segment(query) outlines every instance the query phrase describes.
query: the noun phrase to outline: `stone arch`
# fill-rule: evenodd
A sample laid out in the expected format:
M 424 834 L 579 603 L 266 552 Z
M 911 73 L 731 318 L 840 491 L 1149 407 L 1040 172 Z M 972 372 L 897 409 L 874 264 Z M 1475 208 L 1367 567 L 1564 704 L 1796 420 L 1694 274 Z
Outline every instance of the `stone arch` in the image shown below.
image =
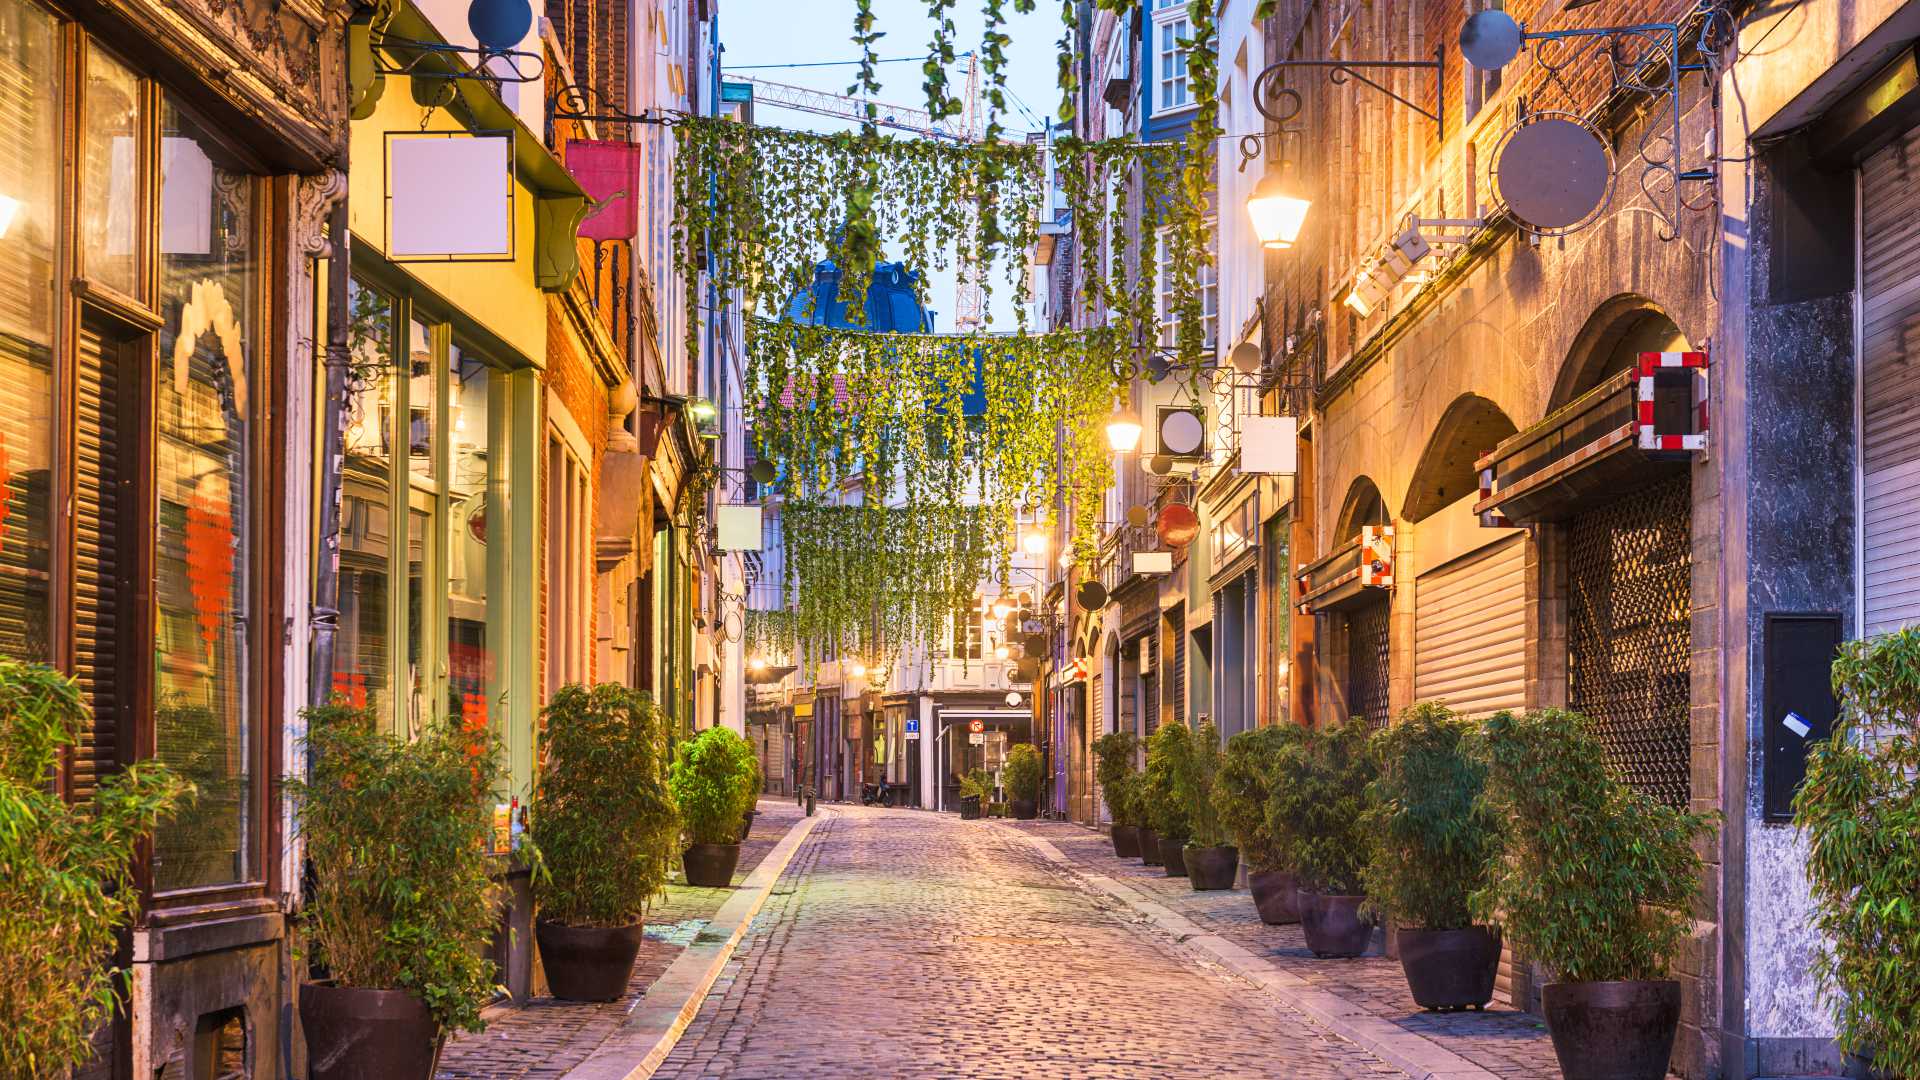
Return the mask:
M 1389 519 L 1385 502 L 1377 486 L 1369 477 L 1362 476 L 1355 479 L 1350 486 L 1337 519 L 1337 526 L 1332 538 L 1332 546 L 1336 547 L 1357 536 L 1363 526 L 1389 524 Z
M 1691 347 L 1673 319 L 1656 303 L 1638 294 L 1621 294 L 1600 303 L 1576 335 L 1556 381 L 1547 409 L 1548 414 L 1568 404 L 1617 372 L 1630 366 L 1640 351 L 1684 351 Z
M 1402 517 L 1415 523 L 1478 489 L 1477 459 L 1497 444 L 1518 432 L 1515 423 L 1492 400 L 1469 392 L 1455 399 L 1442 415 L 1418 461 L 1403 504 Z

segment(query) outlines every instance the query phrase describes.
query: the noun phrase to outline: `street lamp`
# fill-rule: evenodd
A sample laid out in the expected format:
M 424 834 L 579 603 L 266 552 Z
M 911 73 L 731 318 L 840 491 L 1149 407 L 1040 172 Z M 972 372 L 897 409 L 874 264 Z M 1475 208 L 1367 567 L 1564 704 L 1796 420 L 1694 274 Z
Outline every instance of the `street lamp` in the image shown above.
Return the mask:
M 1265 176 L 1245 202 L 1254 230 L 1264 248 L 1271 250 L 1287 250 L 1293 246 L 1298 237 L 1312 201 L 1293 193 L 1277 173 Z
M 1004 620 L 1013 609 L 1011 604 L 1005 598 L 998 598 L 992 602 L 990 610 L 995 619 Z
M 1139 414 L 1130 407 L 1124 406 L 1111 415 L 1105 426 L 1106 435 L 1111 449 L 1116 453 L 1129 453 L 1135 450 L 1139 443 L 1143 430 L 1143 425 Z
M 1036 529 L 1025 534 L 1022 541 L 1022 548 L 1027 554 L 1035 556 L 1044 556 L 1048 550 L 1049 544 L 1048 536 L 1043 532 Z
M 756 673 L 764 671 L 768 665 L 765 659 L 757 656 L 748 659 L 748 666 L 750 670 Z
M 863 662 L 855 661 L 850 666 L 849 671 L 850 675 L 855 678 L 864 678 L 867 673 L 867 669 Z

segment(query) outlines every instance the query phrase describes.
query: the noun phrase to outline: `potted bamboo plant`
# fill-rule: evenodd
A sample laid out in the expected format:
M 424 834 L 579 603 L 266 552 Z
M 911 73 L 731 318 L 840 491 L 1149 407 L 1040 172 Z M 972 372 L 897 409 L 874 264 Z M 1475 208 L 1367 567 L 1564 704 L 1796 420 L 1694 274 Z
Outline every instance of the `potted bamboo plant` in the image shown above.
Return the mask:
M 484 955 L 497 920 L 498 896 L 488 851 L 495 794 L 502 772 L 498 742 L 487 733 L 436 722 L 412 739 L 388 734 L 373 713 L 336 704 L 307 711 L 309 776 L 288 779 L 313 875 L 303 914 L 305 956 L 328 977 L 301 985 L 298 1004 L 310 1062 L 309 1080 L 352 1080 L 371 1076 L 426 1080 L 433 1072 L 439 1046 L 448 1032 L 482 1030 L 481 1008 L 495 991 L 495 967 Z
M 1037 819 L 1039 799 L 1044 781 L 1044 764 L 1038 748 L 1026 742 L 1010 747 L 1004 767 L 1003 780 L 1007 790 L 1012 817 L 1021 820 Z
M 1680 1015 L 1681 987 L 1666 977 L 1669 961 L 1684 940 L 1699 887 L 1701 861 L 1694 844 L 1712 835 L 1713 816 L 1685 813 L 1663 805 L 1610 777 L 1602 747 L 1584 716 L 1563 710 L 1542 710 L 1521 715 L 1499 713 L 1485 721 L 1475 749 L 1487 763 L 1486 800 L 1501 821 L 1507 839 L 1506 856 L 1494 862 L 1489 883 L 1473 897 L 1473 909 L 1481 919 L 1500 917 L 1513 940 L 1557 979 L 1543 987 L 1542 1005 L 1559 1063 L 1567 1080 L 1661 1080 L 1667 1073 Z
M 1237 876 L 1239 855 L 1231 843 L 1214 798 L 1223 759 L 1217 727 L 1207 719 L 1193 733 L 1185 752 L 1176 763 L 1174 779 L 1176 791 L 1189 809 L 1190 835 L 1181 852 L 1190 884 L 1195 891 L 1232 889 Z
M 1191 749 L 1193 734 L 1183 721 L 1171 720 L 1161 724 L 1149 738 L 1146 767 L 1143 777 L 1147 816 L 1157 839 L 1159 863 L 1169 877 L 1186 877 L 1184 848 L 1191 835 L 1191 809 L 1178 789 L 1176 777 Z
M 1267 806 L 1273 790 L 1274 772 L 1280 756 L 1303 739 L 1306 730 L 1294 724 L 1280 724 L 1237 733 L 1228 742 L 1212 798 L 1222 824 L 1246 865 L 1251 894 L 1262 921 L 1272 926 L 1299 922 L 1297 894 L 1298 882 L 1267 824 Z
M 1132 732 L 1114 731 L 1101 736 L 1093 742 L 1092 747 L 1096 760 L 1096 777 L 1112 817 L 1111 838 L 1116 858 L 1132 858 L 1140 856 L 1140 838 L 1132 788 L 1137 774 L 1133 765 L 1139 742 Z
M 0 1077 L 64 1076 L 93 1056 L 92 1035 L 125 1005 L 120 990 L 127 972 L 113 963 L 120 935 L 134 919 L 141 898 L 131 873 L 137 846 L 192 793 L 187 784 L 160 762 L 142 762 L 103 778 L 91 800 L 69 803 L 47 783 L 62 755 L 79 744 L 90 720 L 81 692 L 70 679 L 48 668 L 0 659 L 0 823 L 0 971 Z
M 1810 845 L 1808 870 L 1821 942 L 1815 968 L 1834 1000 L 1840 1047 L 1887 1077 L 1920 1076 L 1920 962 L 1920 904 L 1913 903 L 1920 877 L 1920 714 L 1920 630 L 1907 629 L 1842 645 L 1832 672 L 1840 709 L 1829 738 L 1813 744 L 1804 781 L 1794 800 L 1795 815 Z
M 666 720 L 646 693 L 610 683 L 587 688 L 573 683 L 558 690 L 544 711 L 538 784 L 530 809 L 530 835 L 545 871 L 534 879 L 539 912 L 534 934 L 550 988 L 558 999 L 613 1001 L 624 994 L 642 939 L 642 921 L 648 905 L 664 889 L 675 853 L 680 819 L 668 784 L 669 754 Z
M 1363 912 L 1363 882 L 1367 845 L 1360 821 L 1366 788 L 1375 774 L 1367 749 L 1369 726 L 1357 716 L 1340 725 L 1313 732 L 1280 755 L 1268 807 L 1268 826 L 1283 856 L 1299 876 L 1301 925 L 1309 949 L 1321 957 L 1356 957 L 1365 953 L 1372 936 L 1372 921 Z
M 1373 910 L 1396 921 L 1397 954 L 1415 1002 L 1428 1010 L 1480 1009 L 1492 998 L 1502 948 L 1499 929 L 1474 921 L 1468 898 L 1487 884 L 1491 861 L 1501 853 L 1499 824 L 1481 800 L 1487 769 L 1469 750 L 1476 726 L 1437 703 L 1421 703 L 1404 710 L 1393 724 L 1373 734 L 1369 747 L 1379 774 L 1367 789 L 1362 826 L 1370 851 L 1360 877 Z
M 960 812 L 962 820 L 977 820 L 985 817 L 985 806 L 992 800 L 993 788 L 991 776 L 985 769 L 976 767 L 961 777 L 959 782 L 960 798 Z
M 681 744 L 672 766 L 670 785 L 681 819 L 686 845 L 682 859 L 688 885 L 719 888 L 730 887 L 739 856 L 739 836 L 745 813 L 756 801 L 753 778 L 758 769 L 750 744 L 729 729 L 717 726 L 703 730 Z

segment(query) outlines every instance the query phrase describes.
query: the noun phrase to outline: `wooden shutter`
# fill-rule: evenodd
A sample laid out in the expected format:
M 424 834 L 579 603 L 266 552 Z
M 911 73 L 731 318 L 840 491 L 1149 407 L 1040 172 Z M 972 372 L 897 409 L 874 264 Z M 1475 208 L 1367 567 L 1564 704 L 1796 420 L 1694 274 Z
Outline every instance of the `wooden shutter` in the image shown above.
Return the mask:
M 1880 633 L 1920 619 L 1920 129 L 1915 129 L 1868 159 L 1861 167 L 1862 246 L 1861 250 L 1863 634 Z
M 127 569 L 121 561 L 130 553 L 124 534 L 133 523 L 125 510 L 124 437 L 121 357 L 128 351 L 123 343 L 104 335 L 98 325 L 83 321 L 79 331 L 76 382 L 74 529 L 74 671 L 93 712 L 92 725 L 73 756 L 69 789 L 74 799 L 90 799 L 101 776 L 113 770 L 120 760 L 121 716 L 125 680 L 120 645 L 125 617 L 123 578 Z
M 1186 717 L 1186 656 L 1187 650 L 1184 626 L 1184 609 L 1175 609 L 1168 617 L 1170 624 L 1170 640 L 1172 655 L 1170 666 L 1173 685 L 1169 688 L 1171 709 L 1168 718 L 1173 721 L 1184 721 Z
M 1416 583 L 1415 640 L 1415 700 L 1444 702 L 1460 713 L 1476 716 L 1525 707 L 1524 538 L 1516 534 L 1420 576 Z

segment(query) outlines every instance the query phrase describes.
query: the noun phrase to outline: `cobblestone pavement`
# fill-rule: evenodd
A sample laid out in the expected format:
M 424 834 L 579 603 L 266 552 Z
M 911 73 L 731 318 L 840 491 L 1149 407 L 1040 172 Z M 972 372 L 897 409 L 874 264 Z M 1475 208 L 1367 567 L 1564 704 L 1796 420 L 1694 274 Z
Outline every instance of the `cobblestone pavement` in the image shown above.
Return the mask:
M 1261 956 L 1278 967 L 1383 1018 L 1423 1036 L 1497 1076 L 1523 1080 L 1560 1075 L 1546 1028 L 1538 1018 L 1496 1004 L 1483 1013 L 1432 1013 L 1421 1010 L 1411 999 L 1399 961 L 1382 956 L 1321 960 L 1311 954 L 1297 925 L 1273 926 L 1262 924 L 1246 889 L 1196 893 L 1184 878 L 1167 878 L 1161 869 L 1114 857 L 1108 836 L 1071 823 L 1019 822 L 1016 827 L 1044 838 L 1079 866 L 1141 890 L 1195 924 Z
M 731 894 L 732 890 L 697 888 L 675 883 L 669 886 L 666 896 L 647 914 L 643 944 L 624 999 L 607 1003 L 575 1003 L 537 996 L 524 1007 L 495 1010 L 486 1032 L 462 1035 L 450 1040 L 442 1054 L 435 1080 L 554 1080 L 584 1060 L 619 1026 L 634 1003 L 683 951 Z M 737 887 L 802 816 L 793 801 L 774 797 L 758 803 L 758 816 L 743 847 L 734 880 Z
M 1084 889 L 1007 829 L 933 813 L 845 808 L 818 826 L 797 854 L 684 1036 L 655 1076 L 665 1078 L 910 1077 L 1173 1077 L 1270 1076 L 1301 1080 L 1398 1077 L 1399 1073 L 1242 982 L 1210 968 L 1134 924 L 1114 902 Z

